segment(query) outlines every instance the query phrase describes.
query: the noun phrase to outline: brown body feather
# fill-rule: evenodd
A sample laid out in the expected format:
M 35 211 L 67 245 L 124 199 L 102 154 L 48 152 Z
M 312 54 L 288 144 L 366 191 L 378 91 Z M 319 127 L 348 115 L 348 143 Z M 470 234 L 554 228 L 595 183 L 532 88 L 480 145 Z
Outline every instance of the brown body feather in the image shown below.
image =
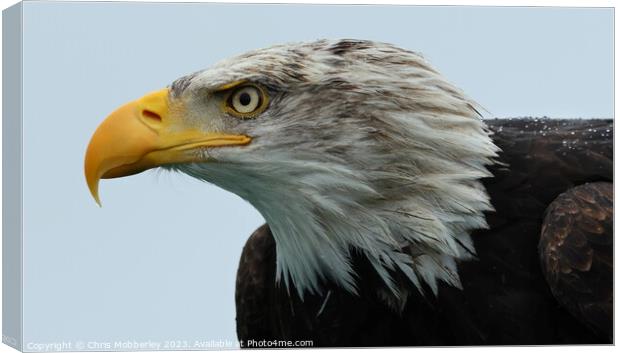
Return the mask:
M 559 196 L 548 208 L 543 225 L 539 250 L 543 272 L 555 297 L 571 313 L 598 333 L 611 339 L 613 334 L 613 288 L 609 286 L 601 286 L 600 283 L 612 283 L 613 279 L 613 183 L 597 182 L 576 187 Z

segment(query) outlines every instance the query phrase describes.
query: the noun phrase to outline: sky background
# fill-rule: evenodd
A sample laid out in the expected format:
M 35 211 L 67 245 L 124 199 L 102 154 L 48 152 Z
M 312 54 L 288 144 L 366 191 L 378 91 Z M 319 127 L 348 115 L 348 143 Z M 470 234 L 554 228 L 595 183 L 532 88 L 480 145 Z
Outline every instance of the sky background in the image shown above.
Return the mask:
M 295 5 L 239 5 L 140 3 L 50 3 L 30 2 L 24 3 L 24 152 L 24 349 L 30 343 L 69 341 L 156 341 L 235 340 L 234 282 L 241 249 L 250 233 L 264 222 L 260 214 L 238 196 L 185 176 L 156 170 L 125 178 L 101 181 L 102 209 L 90 197 L 83 175 L 83 157 L 89 139 L 100 122 L 119 105 L 170 84 L 174 79 L 245 51 L 283 42 L 345 37 L 386 41 L 424 54 L 444 75 L 485 107 L 494 117 L 532 116 L 613 118 L 613 13 L 611 9 Z

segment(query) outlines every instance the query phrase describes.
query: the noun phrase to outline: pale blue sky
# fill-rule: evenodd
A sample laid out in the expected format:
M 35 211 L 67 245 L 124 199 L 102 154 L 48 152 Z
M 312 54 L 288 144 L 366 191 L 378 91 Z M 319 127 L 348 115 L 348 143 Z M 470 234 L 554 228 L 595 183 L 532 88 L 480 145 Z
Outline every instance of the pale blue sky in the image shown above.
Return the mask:
M 166 85 L 178 77 L 206 67 L 219 60 L 244 51 L 281 42 L 347 37 L 380 40 L 421 52 L 450 79 L 496 116 L 543 115 L 558 117 L 613 117 L 613 13 L 611 9 L 442 7 L 382 6 L 223 5 L 176 3 L 51 3 L 27 2 L 24 11 L 24 342 L 137 340 L 141 341 L 235 339 L 234 282 L 240 251 L 250 233 L 264 221 L 249 204 L 232 194 L 185 176 L 153 171 L 130 177 L 102 182 L 100 191 L 104 207 L 100 209 L 91 198 L 83 178 L 83 156 L 89 137 L 103 118 L 120 104 Z

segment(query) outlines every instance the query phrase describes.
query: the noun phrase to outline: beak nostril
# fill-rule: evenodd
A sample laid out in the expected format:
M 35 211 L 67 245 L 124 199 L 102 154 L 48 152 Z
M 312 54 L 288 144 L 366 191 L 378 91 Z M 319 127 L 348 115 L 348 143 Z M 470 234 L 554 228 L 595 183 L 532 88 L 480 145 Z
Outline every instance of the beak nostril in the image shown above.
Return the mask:
M 150 122 L 161 123 L 162 121 L 162 117 L 158 114 L 150 110 L 146 109 L 145 108 L 142 112 L 142 116 L 148 121 Z

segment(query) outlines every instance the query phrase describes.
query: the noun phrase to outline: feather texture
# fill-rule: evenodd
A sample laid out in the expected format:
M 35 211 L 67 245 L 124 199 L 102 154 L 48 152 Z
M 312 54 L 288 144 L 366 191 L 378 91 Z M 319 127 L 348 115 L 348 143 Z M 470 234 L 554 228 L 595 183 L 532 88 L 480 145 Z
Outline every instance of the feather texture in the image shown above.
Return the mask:
M 494 132 L 493 139 L 503 149 L 496 164 L 490 168 L 493 177 L 482 179 L 496 211 L 485 213 L 490 227 L 471 233 L 477 253 L 474 260 L 457 263 L 462 290 L 442 281 L 437 281 L 437 295 L 424 295 L 413 289 L 405 300 L 394 303 L 392 294 L 382 288 L 382 278 L 364 256 L 354 254 L 354 268 L 363 281 L 359 282 L 358 295 L 353 295 L 332 282 L 326 285 L 329 295 L 307 295 L 303 300 L 275 284 L 275 241 L 267 225 L 258 229 L 248 240 L 241 256 L 236 283 L 237 329 L 239 339 L 313 340 L 317 347 L 341 346 L 356 347 L 379 346 L 517 344 L 557 344 L 612 343 L 609 331 L 613 324 L 610 297 L 614 287 L 611 276 L 612 246 L 610 182 L 613 178 L 613 124 L 611 120 L 495 119 L 486 122 Z M 550 254 L 545 248 L 558 242 L 554 239 L 564 234 L 577 240 L 565 243 Z M 539 254 L 544 259 L 553 256 L 569 271 L 559 272 L 553 263 L 541 266 Z M 402 275 L 394 277 L 394 286 L 400 289 L 410 281 Z M 538 250 L 542 223 L 545 227 L 540 254 Z M 587 268 L 591 253 L 594 266 L 588 271 L 579 270 Z M 605 230 L 598 234 L 599 225 Z M 421 286 L 430 290 L 422 281 Z
M 246 199 L 264 216 L 275 238 L 277 258 L 277 279 L 289 287 L 293 284 L 302 298 L 305 292 L 319 293 L 325 281 L 330 281 L 355 294 L 358 280 L 351 264 L 352 252 L 364 253 L 395 297 L 403 297 L 392 278 L 396 272 L 403 274 L 419 289 L 424 282 L 436 293 L 438 280 L 460 288 L 456 262 L 470 258 L 475 251 L 468 233 L 488 227 L 482 212 L 492 210 L 488 195 L 479 180 L 490 175 L 487 169 L 499 152 L 473 102 L 429 65 L 421 55 L 382 43 L 351 40 L 323 41 L 282 45 L 251 52 L 222 62 L 209 69 L 178 80 L 171 87 L 172 96 L 196 108 L 195 97 L 224 84 L 240 80 L 261 84 L 269 90 L 270 105 L 264 113 L 252 120 L 230 119 L 222 123 L 221 129 L 253 136 L 252 144 L 238 149 L 214 149 L 207 152 L 212 162 L 173 166 L 180 171 L 220 186 Z M 199 119 L 201 110 L 193 107 L 190 118 Z

